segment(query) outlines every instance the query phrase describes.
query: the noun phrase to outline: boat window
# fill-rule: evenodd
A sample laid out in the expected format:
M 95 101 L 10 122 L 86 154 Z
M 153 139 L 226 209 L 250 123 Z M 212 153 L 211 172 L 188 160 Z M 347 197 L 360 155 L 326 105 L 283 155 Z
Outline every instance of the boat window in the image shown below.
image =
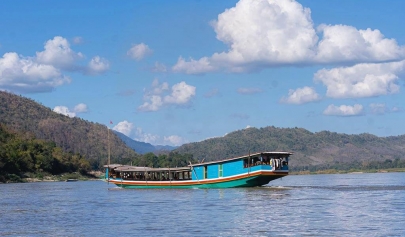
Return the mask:
M 244 159 L 243 162 L 244 168 L 248 168 L 248 159 Z
M 255 166 L 267 165 L 270 166 L 275 166 L 276 161 L 278 163 L 276 164 L 288 165 L 288 157 L 269 156 L 270 155 L 263 154 L 262 155 L 254 156 L 252 156 L 248 158 L 243 159 L 243 167 L 246 168 L 252 167 Z M 276 166 L 279 167 L 281 167 L 281 165 Z
M 219 169 L 219 175 L 217 176 L 222 177 L 223 177 L 223 164 L 220 164 L 218 165 Z
M 246 168 L 259 165 L 265 165 L 264 158 L 260 156 L 253 156 L 255 157 L 250 157 L 246 159 L 244 159 L 244 168 Z
M 208 171 L 207 166 L 204 166 L 203 169 L 203 179 L 207 179 L 208 173 Z

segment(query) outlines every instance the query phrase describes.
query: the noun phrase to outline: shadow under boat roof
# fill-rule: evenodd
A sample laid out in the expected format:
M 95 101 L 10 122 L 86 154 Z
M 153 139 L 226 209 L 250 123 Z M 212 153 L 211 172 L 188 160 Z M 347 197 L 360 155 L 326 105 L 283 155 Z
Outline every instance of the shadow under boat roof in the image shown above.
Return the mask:
M 187 166 L 189 167 L 170 168 L 158 168 L 144 167 L 125 165 L 115 164 L 112 164 L 108 165 L 104 165 L 104 168 L 108 168 L 113 169 L 116 171 L 123 172 L 146 172 L 144 171 L 153 172 L 157 172 L 168 171 L 170 170 L 171 172 L 182 171 L 190 171 L 191 167 Z

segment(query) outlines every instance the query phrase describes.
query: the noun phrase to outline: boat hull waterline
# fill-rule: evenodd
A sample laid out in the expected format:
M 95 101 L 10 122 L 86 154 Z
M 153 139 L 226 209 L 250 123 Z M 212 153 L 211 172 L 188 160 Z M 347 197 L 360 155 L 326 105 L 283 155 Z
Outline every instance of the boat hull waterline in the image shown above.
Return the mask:
M 222 178 L 210 180 L 202 180 L 198 181 L 194 180 L 178 181 L 137 181 L 117 179 L 109 179 L 108 182 L 109 182 L 123 188 L 134 188 L 132 189 L 146 188 L 198 188 L 202 189 L 207 188 L 222 188 L 245 187 L 255 187 L 262 186 L 267 184 L 271 181 L 288 175 L 288 172 L 269 172 L 264 171 L 260 172 L 255 172 L 253 173 L 240 175 L 233 177 Z

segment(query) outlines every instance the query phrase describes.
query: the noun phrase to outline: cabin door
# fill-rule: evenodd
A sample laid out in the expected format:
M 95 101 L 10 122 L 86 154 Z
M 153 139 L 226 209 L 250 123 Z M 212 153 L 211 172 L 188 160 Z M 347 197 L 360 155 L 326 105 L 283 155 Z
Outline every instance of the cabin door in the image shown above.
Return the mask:
M 208 170 L 207 166 L 204 166 L 203 169 L 203 179 L 207 179 L 208 175 Z

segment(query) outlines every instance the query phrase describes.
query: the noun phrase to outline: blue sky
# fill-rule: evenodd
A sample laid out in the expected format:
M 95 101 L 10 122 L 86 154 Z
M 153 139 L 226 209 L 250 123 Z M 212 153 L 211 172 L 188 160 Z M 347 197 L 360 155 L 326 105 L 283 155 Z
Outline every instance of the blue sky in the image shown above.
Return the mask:
M 284 128 L 301 127 L 313 132 L 325 130 L 349 134 L 370 133 L 379 136 L 405 135 L 404 87 L 405 61 L 404 1 L 397 0 L 387 1 L 378 0 L 366 1 L 339 0 L 317 1 L 268 0 L 214 1 L 99 1 L 5 1 L 0 9 L 1 32 L 0 37 L 0 89 L 23 95 L 65 115 L 104 124 L 137 140 L 154 144 L 177 145 L 223 136 L 232 131 L 253 127 L 274 126 Z

